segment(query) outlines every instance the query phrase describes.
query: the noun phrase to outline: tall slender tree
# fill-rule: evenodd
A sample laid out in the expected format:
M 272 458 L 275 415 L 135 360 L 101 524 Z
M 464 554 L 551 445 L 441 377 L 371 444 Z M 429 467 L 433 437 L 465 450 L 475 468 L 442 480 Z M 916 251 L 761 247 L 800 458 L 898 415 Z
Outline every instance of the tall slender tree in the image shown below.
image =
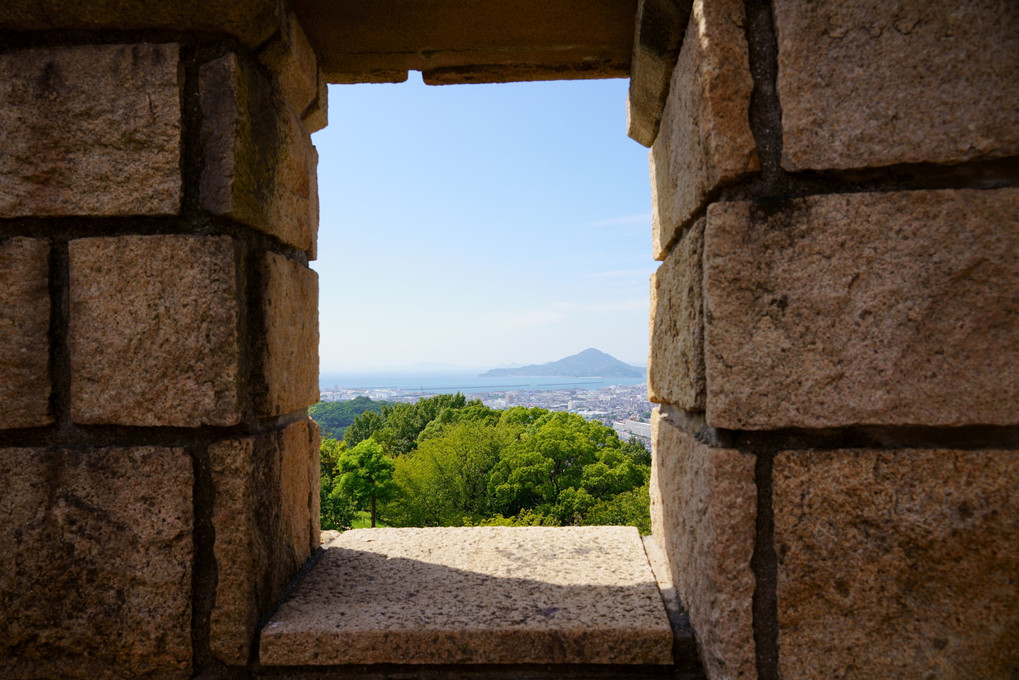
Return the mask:
M 351 499 L 359 510 L 370 510 L 372 528 L 376 527 L 377 502 L 384 502 L 393 496 L 394 490 L 392 475 L 394 468 L 394 462 L 386 457 L 382 446 L 372 439 L 366 439 L 340 455 L 338 460 L 339 480 L 337 487 L 340 493 Z

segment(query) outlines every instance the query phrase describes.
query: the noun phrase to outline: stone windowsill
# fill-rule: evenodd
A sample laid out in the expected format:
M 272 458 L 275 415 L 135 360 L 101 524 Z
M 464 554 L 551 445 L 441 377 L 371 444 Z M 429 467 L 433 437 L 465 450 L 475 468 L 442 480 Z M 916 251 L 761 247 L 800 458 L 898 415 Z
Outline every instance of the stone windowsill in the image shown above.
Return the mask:
M 672 665 L 674 638 L 663 600 L 637 530 L 631 527 L 465 527 L 422 529 L 368 529 L 345 532 L 325 546 L 320 559 L 283 602 L 261 632 L 260 661 L 265 666 L 316 666 L 366 664 L 611 664 Z

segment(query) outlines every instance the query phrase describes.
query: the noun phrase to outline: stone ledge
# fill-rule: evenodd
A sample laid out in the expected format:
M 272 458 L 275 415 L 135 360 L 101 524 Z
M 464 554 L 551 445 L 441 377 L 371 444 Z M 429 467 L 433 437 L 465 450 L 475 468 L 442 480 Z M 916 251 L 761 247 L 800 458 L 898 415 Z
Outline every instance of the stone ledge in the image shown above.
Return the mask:
M 320 560 L 264 627 L 261 637 L 260 660 L 266 666 L 321 666 L 351 664 L 605 664 L 672 665 L 673 636 L 662 599 L 636 529 L 629 527 L 462 527 L 422 529 L 383 529 L 348 531 L 327 545 Z
M 637 0 L 516 0 L 507 3 L 488 0 L 382 0 L 374 2 L 320 2 L 316 0 L 292 0 L 291 5 L 303 26 L 329 82 L 400 82 L 408 69 L 435 73 L 424 77 L 427 83 L 501 82 L 551 79 L 548 67 L 553 65 L 556 79 L 629 76 Z

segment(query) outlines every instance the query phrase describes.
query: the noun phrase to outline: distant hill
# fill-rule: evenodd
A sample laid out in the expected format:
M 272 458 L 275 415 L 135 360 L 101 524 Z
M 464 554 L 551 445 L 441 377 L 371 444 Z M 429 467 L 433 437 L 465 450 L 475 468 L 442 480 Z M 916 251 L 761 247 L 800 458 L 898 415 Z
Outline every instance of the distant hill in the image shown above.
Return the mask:
M 381 412 L 383 406 L 391 404 L 393 402 L 381 401 L 375 401 L 365 396 L 359 396 L 351 400 L 332 402 L 320 402 L 309 407 L 308 412 L 310 417 L 320 426 L 322 438 L 342 439 L 346 429 L 358 416 L 367 411 Z
M 506 368 L 492 369 L 480 375 L 483 377 L 519 376 L 594 377 L 614 377 L 639 378 L 645 375 L 644 369 L 623 362 L 592 347 L 577 354 L 556 361 L 538 365 L 529 365 L 516 368 Z

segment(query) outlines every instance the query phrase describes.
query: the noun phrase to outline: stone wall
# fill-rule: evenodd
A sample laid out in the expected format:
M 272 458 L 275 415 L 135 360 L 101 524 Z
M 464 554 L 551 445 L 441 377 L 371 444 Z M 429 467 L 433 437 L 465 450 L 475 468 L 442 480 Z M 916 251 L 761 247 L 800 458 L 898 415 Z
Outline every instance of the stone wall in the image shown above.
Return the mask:
M 634 68 L 632 132 L 652 145 L 653 253 L 663 263 L 653 279 L 649 394 L 660 406 L 654 418 L 653 530 L 669 561 L 709 678 L 1015 678 L 1019 670 L 1019 272 L 1019 9 L 1005 0 L 877 3 L 785 0 L 643 0 L 637 3 Z M 317 281 L 312 271 L 317 225 L 316 153 L 308 135 L 326 124 L 325 80 L 301 24 L 280 0 L 136 3 L 9 0 L 0 7 L 0 550 L 0 667 L 5 678 L 239 678 L 257 675 L 255 630 L 318 544 L 317 430 L 304 409 L 317 399 Z M 516 678 L 542 669 L 486 669 Z M 431 677 L 470 675 L 447 667 Z
M 317 400 L 317 277 L 307 264 L 314 256 L 317 222 L 316 154 L 309 133 L 324 125 L 324 84 L 301 26 L 276 3 L 162 3 L 137 12 L 123 3 L 12 3 L 0 10 L 0 124 L 4 141 L 0 162 L 0 576 L 0 673 L 4 678 L 186 678 L 254 660 L 255 627 L 318 545 L 318 431 L 304 410 Z
M 653 532 L 670 559 L 680 597 L 689 611 L 704 668 L 709 678 L 1015 678 L 1019 670 L 1019 267 L 1019 12 L 1013 2 L 878 3 L 786 0 L 695 0 L 650 158 L 654 206 L 653 252 L 662 265 L 652 279 L 650 395 L 660 405 L 654 417 Z

